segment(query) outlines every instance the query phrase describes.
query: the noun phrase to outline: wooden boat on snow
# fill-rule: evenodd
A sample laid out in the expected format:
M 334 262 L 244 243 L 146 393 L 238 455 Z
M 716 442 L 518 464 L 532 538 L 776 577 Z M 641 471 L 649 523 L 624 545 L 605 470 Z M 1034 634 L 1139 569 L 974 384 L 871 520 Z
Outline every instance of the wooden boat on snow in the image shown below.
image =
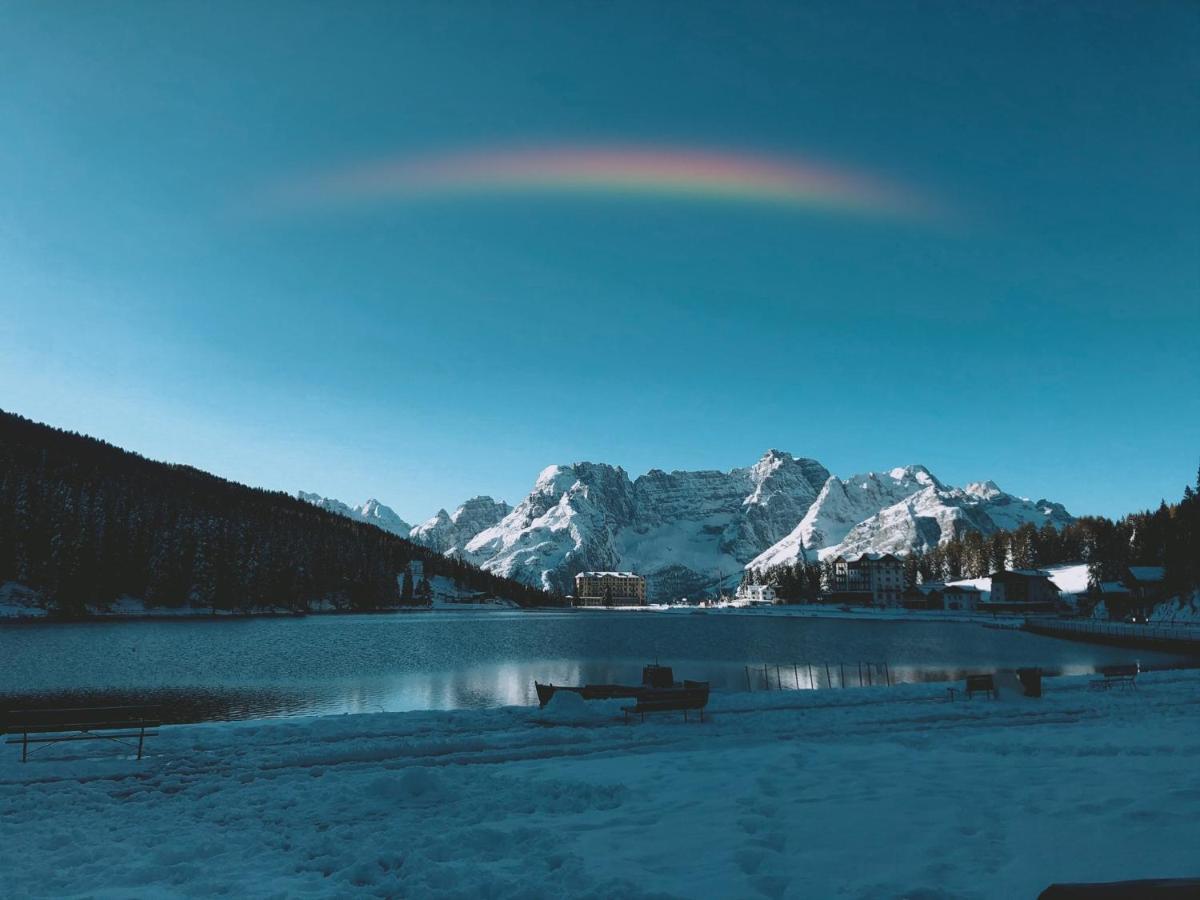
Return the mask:
M 633 699 L 639 701 L 659 701 L 678 705 L 674 708 L 702 709 L 707 703 L 709 695 L 709 682 L 689 681 L 675 682 L 671 667 L 652 664 L 644 667 L 641 685 L 593 684 L 578 686 L 568 686 L 534 683 L 540 706 L 545 707 L 556 691 L 568 691 L 580 694 L 585 700 L 604 699 Z

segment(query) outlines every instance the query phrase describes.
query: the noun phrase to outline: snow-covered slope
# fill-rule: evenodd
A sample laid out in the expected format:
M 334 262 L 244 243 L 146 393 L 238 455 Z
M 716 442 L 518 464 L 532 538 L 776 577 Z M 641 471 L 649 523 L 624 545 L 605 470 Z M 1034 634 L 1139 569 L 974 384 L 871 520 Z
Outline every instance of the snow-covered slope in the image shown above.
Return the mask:
M 1034 502 L 1005 493 L 989 482 L 989 489 L 981 491 L 978 484 L 961 489 L 932 484 L 869 517 L 851 529 L 837 545 L 822 549 L 820 556 L 874 552 L 904 553 L 914 550 L 926 550 L 969 531 L 979 531 L 986 535 L 1002 529 L 1012 529 L 1027 522 L 1039 527 L 1049 522 L 1059 528 L 1073 520 L 1061 505 L 1041 500 Z
M 413 527 L 401 519 L 393 510 L 374 499 L 370 499 L 358 506 L 352 507 L 336 499 L 326 498 L 314 493 L 299 491 L 297 495 L 298 499 L 311 503 L 332 512 L 360 521 L 372 524 L 382 529 L 407 538 Z
M 593 569 L 631 570 L 647 576 L 650 600 L 676 599 L 736 584 L 744 567 L 759 569 L 837 554 L 887 551 L 901 553 L 927 549 L 972 529 L 988 534 L 1025 523 L 1063 525 L 1073 520 L 1062 505 L 1043 500 L 1034 502 L 1006 493 L 989 480 L 957 488 L 942 483 L 924 466 L 913 465 L 839 479 L 817 461 L 770 449 L 755 465 L 726 471 L 650 471 L 633 480 L 618 466 L 587 462 L 549 466 L 540 473 L 531 491 L 515 508 L 485 496 L 469 500 L 450 515 L 444 510 L 410 530 L 389 510 L 372 501 L 357 508 L 301 492 L 301 498 L 349 516 L 374 523 L 442 552 L 462 557 L 490 571 L 556 592 L 571 593 L 576 572 Z
M 429 519 L 411 529 L 409 536 L 411 540 L 448 555 L 457 554 L 471 538 L 497 523 L 512 511 L 510 505 L 487 496 L 479 496 L 466 501 L 451 514 L 442 509 Z
M 575 572 L 591 569 L 628 568 L 648 576 L 648 594 L 653 598 L 674 597 L 712 585 L 720 576 L 731 577 L 751 558 L 784 536 L 812 503 L 829 472 L 817 462 L 772 450 L 753 466 L 730 471 L 666 472 L 654 469 L 632 482 L 623 469 L 603 464 L 585 463 L 551 466 L 541 473 L 532 491 L 508 516 L 467 543 L 463 555 L 489 570 L 558 591 L 570 592 Z
M 571 465 L 551 465 L 541 472 L 530 494 L 497 524 L 482 531 L 466 544 L 461 555 L 491 571 L 567 594 L 572 575 L 580 570 L 616 568 L 620 558 L 612 542 L 615 535 L 634 521 L 633 485 L 622 468 L 584 462 Z
M 803 553 L 810 561 L 828 556 L 869 552 L 905 553 L 914 550 L 926 550 L 972 529 L 987 534 L 1029 523 L 1039 527 L 1048 522 L 1059 528 L 1073 520 L 1062 505 L 1039 499 L 1036 503 L 1004 492 L 992 482 L 972 483 L 961 489 L 944 485 L 922 466 L 908 466 L 882 474 L 870 473 L 843 480 L 831 478 L 800 524 L 785 539 L 751 561 L 748 567 L 761 570 L 798 561 Z
M 815 562 L 819 550 L 836 545 L 858 524 L 881 510 L 929 486 L 938 486 L 938 482 L 922 465 L 894 468 L 886 473 L 866 473 L 843 480 L 832 476 L 827 479 L 816 498 L 796 527 L 785 537 L 753 560 L 749 567 L 765 570 L 778 565 L 792 563 L 804 558 Z

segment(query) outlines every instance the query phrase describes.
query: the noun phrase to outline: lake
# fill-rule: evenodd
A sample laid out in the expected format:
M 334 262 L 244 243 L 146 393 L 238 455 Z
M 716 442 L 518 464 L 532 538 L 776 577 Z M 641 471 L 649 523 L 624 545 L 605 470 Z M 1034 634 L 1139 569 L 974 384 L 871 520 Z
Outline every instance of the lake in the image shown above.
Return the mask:
M 137 703 L 162 704 L 166 721 L 205 721 L 286 715 L 492 707 L 536 703 L 533 680 L 563 684 L 607 681 L 638 682 L 642 665 L 657 659 L 675 667 L 676 677 L 709 680 L 718 690 L 835 688 L 868 680 L 921 681 L 959 679 L 967 672 L 1038 665 L 1049 674 L 1088 674 L 1101 665 L 1139 661 L 1145 666 L 1169 666 L 1188 660 L 1166 654 L 1078 643 L 967 623 L 800 618 L 761 615 L 613 612 L 438 612 L 380 615 L 335 615 L 306 617 L 29 624 L 0 626 L 0 708 Z

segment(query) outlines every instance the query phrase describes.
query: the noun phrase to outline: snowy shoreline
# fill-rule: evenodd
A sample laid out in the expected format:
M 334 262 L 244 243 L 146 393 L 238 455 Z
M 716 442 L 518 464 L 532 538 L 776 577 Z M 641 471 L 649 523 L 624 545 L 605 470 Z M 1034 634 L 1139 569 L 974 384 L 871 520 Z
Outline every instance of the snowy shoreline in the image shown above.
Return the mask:
M 944 686 L 715 695 L 703 726 L 667 714 L 627 727 L 607 704 L 339 716 L 164 727 L 141 763 L 107 743 L 60 745 L 22 765 L 9 746 L 0 764 L 0 858 L 10 896 L 89 896 L 101 885 L 112 896 L 286 895 L 480 897 L 545 896 L 914 896 L 979 898 L 1033 896 L 1051 882 L 1194 876 L 1189 853 L 1200 808 L 1200 723 L 1194 714 L 1200 673 L 1166 672 L 1141 676 L 1138 691 L 1089 691 L 1090 677 L 1049 678 L 1043 697 L 949 702 Z

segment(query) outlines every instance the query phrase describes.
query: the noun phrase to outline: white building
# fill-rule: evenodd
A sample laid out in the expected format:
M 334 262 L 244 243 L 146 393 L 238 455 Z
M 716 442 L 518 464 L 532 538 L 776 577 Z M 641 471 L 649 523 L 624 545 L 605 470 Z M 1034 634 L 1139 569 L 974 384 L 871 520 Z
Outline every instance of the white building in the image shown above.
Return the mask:
M 753 603 L 773 604 L 777 602 L 777 595 L 775 589 L 769 585 L 742 583 L 737 590 L 735 599 L 742 602 Z

